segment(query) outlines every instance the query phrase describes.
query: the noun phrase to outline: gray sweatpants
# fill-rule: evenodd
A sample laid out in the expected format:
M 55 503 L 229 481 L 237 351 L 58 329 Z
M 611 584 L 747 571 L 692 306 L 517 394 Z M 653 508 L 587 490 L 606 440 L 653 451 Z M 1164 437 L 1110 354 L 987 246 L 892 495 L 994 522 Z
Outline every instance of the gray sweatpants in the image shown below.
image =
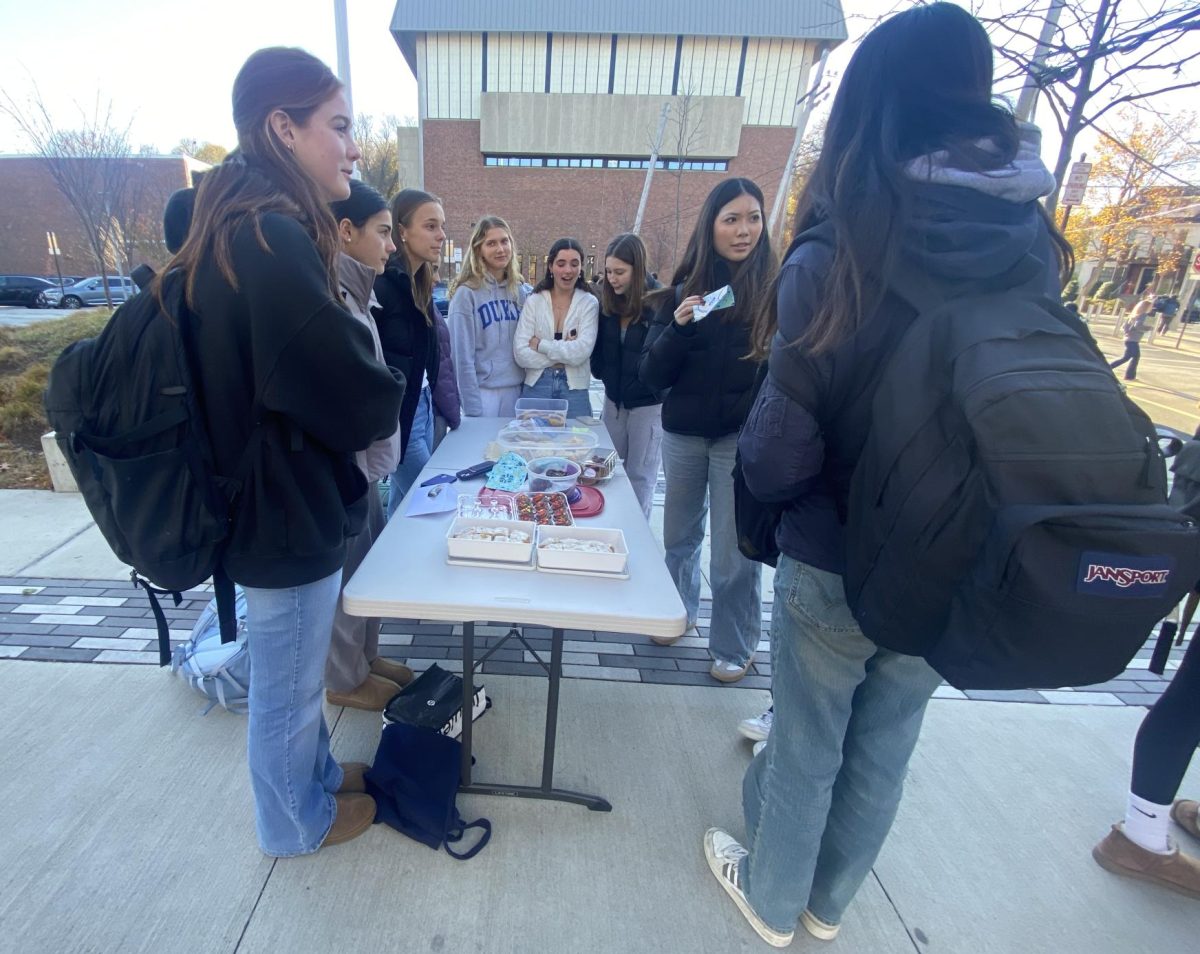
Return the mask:
M 618 410 L 614 403 L 605 397 L 603 419 L 613 441 L 614 449 L 624 462 L 625 471 L 647 520 L 650 516 L 662 458 L 661 404 L 631 409 L 623 408 Z
M 378 647 L 381 619 L 347 615 L 339 595 L 325 671 L 325 683 L 328 690 L 339 693 L 350 693 L 366 681 L 370 664 L 378 655 Z M 378 482 L 371 482 L 367 494 L 368 513 L 363 529 L 356 535 L 348 539 L 346 561 L 343 568 L 342 587 L 348 582 L 385 526 L 385 518 L 379 490 Z

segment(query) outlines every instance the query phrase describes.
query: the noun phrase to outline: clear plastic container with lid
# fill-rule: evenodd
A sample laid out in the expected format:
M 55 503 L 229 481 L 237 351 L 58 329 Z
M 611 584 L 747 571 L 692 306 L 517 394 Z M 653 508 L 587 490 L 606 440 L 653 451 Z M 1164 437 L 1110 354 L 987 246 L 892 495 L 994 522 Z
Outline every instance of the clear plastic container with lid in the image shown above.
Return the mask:
M 546 457 L 561 457 L 580 464 L 589 457 L 598 443 L 597 435 L 587 427 L 571 428 L 561 428 L 545 427 L 522 422 L 514 422 L 502 429 L 497 437 L 496 443 L 501 454 L 511 452 L 528 461 Z
M 565 427 L 568 416 L 569 402 L 564 399 L 534 398 L 521 398 L 515 402 L 515 419 L 547 427 Z

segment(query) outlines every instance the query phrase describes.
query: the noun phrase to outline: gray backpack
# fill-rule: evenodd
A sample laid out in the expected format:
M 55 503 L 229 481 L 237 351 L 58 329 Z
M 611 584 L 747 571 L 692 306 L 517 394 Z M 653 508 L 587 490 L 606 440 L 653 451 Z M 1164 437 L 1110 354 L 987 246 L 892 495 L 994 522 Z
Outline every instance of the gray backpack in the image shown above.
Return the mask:
M 239 586 L 235 592 L 236 639 L 232 642 L 222 642 L 216 600 L 211 601 L 196 621 L 190 639 L 173 650 L 170 671 L 176 672 L 198 692 L 211 701 L 201 714 L 206 714 L 217 704 L 229 711 L 241 714 L 248 712 L 248 698 L 251 664 L 246 638 L 247 605 L 244 593 Z

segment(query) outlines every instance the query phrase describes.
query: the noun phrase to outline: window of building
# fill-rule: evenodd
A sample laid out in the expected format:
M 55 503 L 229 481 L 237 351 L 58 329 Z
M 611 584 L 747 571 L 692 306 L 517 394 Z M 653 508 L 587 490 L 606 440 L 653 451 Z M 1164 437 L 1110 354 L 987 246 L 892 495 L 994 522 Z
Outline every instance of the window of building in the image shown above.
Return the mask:
M 609 168 L 618 169 L 648 169 L 649 158 L 640 159 L 596 157 L 516 156 L 502 156 L 486 155 L 483 160 L 488 167 L 537 167 L 587 169 Z M 669 158 L 659 158 L 656 165 L 657 170 L 723 172 L 728 171 L 728 161 L 684 160 Z

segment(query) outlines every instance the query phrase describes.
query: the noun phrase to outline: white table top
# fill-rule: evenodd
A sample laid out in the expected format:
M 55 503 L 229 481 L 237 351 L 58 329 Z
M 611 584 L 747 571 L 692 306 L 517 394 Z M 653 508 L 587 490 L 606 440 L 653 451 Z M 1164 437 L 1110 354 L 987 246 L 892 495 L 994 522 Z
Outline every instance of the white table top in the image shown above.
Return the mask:
M 344 607 L 352 615 L 426 619 L 456 622 L 492 620 L 520 624 L 665 636 L 677 636 L 685 631 L 686 615 L 661 554 L 623 470 L 600 488 L 605 497 L 605 509 L 596 517 L 578 521 L 579 525 L 622 529 L 629 549 L 629 580 L 562 575 L 531 571 L 453 566 L 446 563 L 446 535 L 453 513 L 405 517 L 402 504 L 344 591 Z M 506 421 L 498 418 L 464 418 L 462 427 L 446 436 L 410 492 L 422 492 L 419 483 L 436 473 L 457 470 L 483 460 L 483 450 Z M 449 492 L 477 492 L 484 479 L 450 485 Z M 611 446 L 605 429 L 601 425 L 599 436 Z

